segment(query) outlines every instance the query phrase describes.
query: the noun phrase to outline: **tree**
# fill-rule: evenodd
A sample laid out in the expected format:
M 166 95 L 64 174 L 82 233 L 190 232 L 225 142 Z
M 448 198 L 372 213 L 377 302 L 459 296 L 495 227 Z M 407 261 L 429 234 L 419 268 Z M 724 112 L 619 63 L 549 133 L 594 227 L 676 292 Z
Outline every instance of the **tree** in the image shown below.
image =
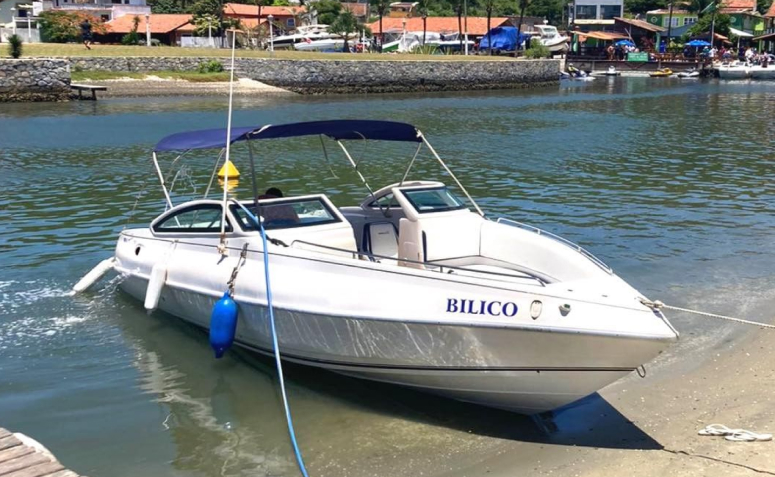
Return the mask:
M 757 0 L 757 11 L 762 15 L 766 14 L 768 10 L 772 3 L 771 0 Z
M 178 4 L 176 0 L 149 0 L 147 4 L 151 6 L 152 13 L 157 14 L 180 14 L 185 12 L 184 6 L 182 4 Z
M 103 35 L 107 33 L 107 29 L 101 19 L 92 16 L 87 13 L 49 10 L 40 13 L 39 22 L 41 30 L 41 35 L 46 42 L 57 43 L 65 43 L 73 41 L 79 41 L 80 37 L 80 25 L 84 20 L 88 18 L 92 25 L 92 31 L 94 34 Z
M 331 25 L 335 21 L 342 11 L 342 4 L 337 0 L 320 0 L 314 4 L 314 8 L 317 12 L 318 21 L 323 24 Z
M 139 40 L 138 29 L 140 21 L 139 16 L 134 16 L 132 20 L 133 26 L 129 33 L 123 36 L 121 40 L 122 45 L 135 45 L 139 44 Z
M 725 36 L 729 36 L 731 23 L 731 19 L 730 15 L 709 13 L 700 17 L 699 19 L 689 30 L 690 35 L 695 36 L 699 36 L 705 34 L 709 34 L 713 27 L 714 32 Z M 715 14 L 715 22 L 712 20 Z
M 483 0 L 483 5 L 486 13 L 487 21 L 487 31 L 488 51 L 488 55 L 492 55 L 492 50 L 491 31 L 491 21 L 493 10 L 496 5 L 496 0 Z
M 417 12 L 420 14 L 423 21 L 423 31 L 422 44 L 424 48 L 426 41 L 427 24 L 428 6 L 429 0 L 418 0 L 417 5 Z
M 517 26 L 518 33 L 521 38 L 522 35 L 522 27 L 524 16 L 525 10 L 531 1 L 527 0 L 518 0 L 518 5 L 520 9 L 520 13 L 518 27 Z M 517 45 L 515 51 L 516 56 L 516 50 L 519 49 L 519 45 Z
M 344 40 L 343 49 L 344 52 L 349 52 L 348 42 L 348 38 L 350 34 L 357 32 L 358 28 L 358 23 L 356 18 L 352 12 L 348 10 L 343 10 L 330 25 L 329 30 L 331 33 L 342 36 Z
M 644 14 L 649 11 L 652 10 L 667 8 L 668 0 L 625 0 L 624 5 L 625 11 L 634 14 Z M 677 2 L 674 3 L 674 8 L 678 8 Z
M 459 35 L 458 35 L 460 47 L 460 51 L 463 52 L 463 41 L 464 39 L 463 34 L 462 17 L 464 12 L 465 6 L 465 0 L 455 0 L 454 9 L 458 22 L 458 31 Z
M 530 0 L 526 10 L 527 15 L 544 18 L 552 25 L 559 25 L 563 17 L 563 9 L 566 8 L 567 3 L 562 0 Z
M 379 18 L 379 24 L 380 46 L 380 53 L 382 50 L 382 43 L 384 39 L 383 32 L 383 17 L 388 13 L 390 4 L 390 0 L 370 0 L 371 7 L 373 7 Z
M 212 28 L 215 36 L 220 37 L 223 26 L 223 3 L 219 0 L 199 0 L 192 6 L 193 22 L 197 27 L 197 31 L 206 26 L 207 30 L 200 30 L 210 32 Z

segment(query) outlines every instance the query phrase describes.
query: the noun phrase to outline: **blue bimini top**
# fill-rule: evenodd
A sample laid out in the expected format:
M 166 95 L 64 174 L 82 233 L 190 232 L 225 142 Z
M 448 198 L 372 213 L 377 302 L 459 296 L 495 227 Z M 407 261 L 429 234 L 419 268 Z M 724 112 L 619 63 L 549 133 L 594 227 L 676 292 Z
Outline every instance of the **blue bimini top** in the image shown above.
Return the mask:
M 380 140 L 387 141 L 422 142 L 422 137 L 419 131 L 411 124 L 389 121 L 365 120 L 329 120 L 254 127 L 244 127 L 232 128 L 228 143 L 246 140 L 275 139 L 315 135 L 324 135 L 335 140 Z M 154 148 L 155 152 L 199 149 L 222 148 L 226 146 L 226 129 L 208 129 L 178 133 L 166 137 L 159 141 Z

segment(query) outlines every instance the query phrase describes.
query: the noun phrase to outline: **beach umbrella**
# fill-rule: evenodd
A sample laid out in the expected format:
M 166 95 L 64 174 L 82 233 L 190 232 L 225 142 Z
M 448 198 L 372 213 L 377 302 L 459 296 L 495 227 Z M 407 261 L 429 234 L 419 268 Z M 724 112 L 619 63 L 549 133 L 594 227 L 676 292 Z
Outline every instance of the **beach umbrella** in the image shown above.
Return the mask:
M 702 40 L 692 40 L 686 44 L 687 46 L 696 47 L 701 47 L 710 46 L 710 43 L 706 41 Z
M 625 39 L 624 39 L 614 43 L 618 46 L 635 46 L 635 45 L 632 41 Z

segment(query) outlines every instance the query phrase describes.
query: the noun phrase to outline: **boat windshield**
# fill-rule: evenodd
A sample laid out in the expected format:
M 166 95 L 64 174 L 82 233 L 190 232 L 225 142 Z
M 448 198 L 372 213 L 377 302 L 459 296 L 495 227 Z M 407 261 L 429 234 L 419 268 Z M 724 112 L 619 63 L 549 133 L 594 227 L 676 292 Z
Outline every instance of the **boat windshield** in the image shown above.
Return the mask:
M 402 189 L 401 192 L 409 201 L 418 213 L 427 213 L 448 211 L 464 209 L 465 205 L 459 200 L 445 187 L 435 187 L 433 188 L 411 189 Z
M 290 198 L 281 200 L 274 200 L 260 203 L 261 214 L 264 220 L 264 229 L 269 230 L 321 225 L 340 222 L 340 220 L 320 198 Z M 231 211 L 239 220 L 241 228 L 246 231 L 254 231 L 258 229 L 243 208 L 236 205 L 231 205 Z M 253 215 L 257 215 L 253 204 L 243 204 Z

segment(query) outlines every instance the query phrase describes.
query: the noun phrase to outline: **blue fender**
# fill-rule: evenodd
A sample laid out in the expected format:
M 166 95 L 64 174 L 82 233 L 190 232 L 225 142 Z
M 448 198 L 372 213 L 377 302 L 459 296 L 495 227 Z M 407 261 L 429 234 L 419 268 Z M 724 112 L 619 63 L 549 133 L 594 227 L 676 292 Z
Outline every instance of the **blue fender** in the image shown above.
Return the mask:
M 213 308 L 210 321 L 209 338 L 210 344 L 214 351 L 216 358 L 221 358 L 226 351 L 232 346 L 235 336 L 238 317 L 238 308 L 236 302 L 230 297 L 227 291 L 220 300 L 216 302 Z

